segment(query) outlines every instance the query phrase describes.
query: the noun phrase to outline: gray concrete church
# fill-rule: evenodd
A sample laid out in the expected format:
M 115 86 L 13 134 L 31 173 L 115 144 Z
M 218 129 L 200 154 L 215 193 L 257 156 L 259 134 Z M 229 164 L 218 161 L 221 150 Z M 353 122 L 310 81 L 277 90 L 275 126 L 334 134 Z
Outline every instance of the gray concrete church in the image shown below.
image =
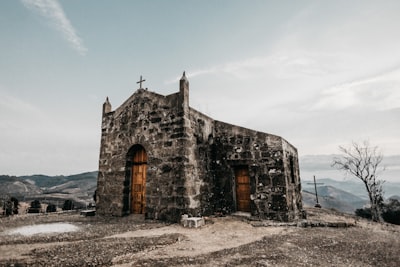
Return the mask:
M 140 88 L 119 107 L 113 110 L 108 98 L 103 106 L 101 133 L 101 142 L 97 191 L 97 214 L 107 216 L 121 216 L 131 214 L 143 214 L 145 218 L 175 222 L 179 221 L 182 214 L 188 214 L 192 216 L 208 216 L 214 214 L 230 214 L 238 211 L 250 213 L 262 219 L 272 219 L 282 221 L 291 221 L 302 217 L 302 202 L 297 149 L 281 137 L 233 125 L 213 119 L 197 111 L 189 106 L 189 82 L 184 73 L 179 83 L 179 92 L 165 96 L 143 89 L 140 81 Z

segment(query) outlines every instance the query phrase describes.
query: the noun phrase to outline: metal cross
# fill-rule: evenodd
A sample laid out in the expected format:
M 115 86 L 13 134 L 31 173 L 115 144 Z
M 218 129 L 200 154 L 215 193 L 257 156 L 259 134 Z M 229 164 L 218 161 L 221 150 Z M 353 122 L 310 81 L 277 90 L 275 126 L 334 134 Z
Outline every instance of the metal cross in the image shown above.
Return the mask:
M 137 83 L 137 84 L 141 84 L 140 85 L 139 89 L 142 89 L 142 83 L 145 81 L 147 81 L 142 79 L 142 75 L 141 74 L 140 79 Z
M 321 206 L 318 199 L 317 186 L 318 185 L 316 184 L 321 185 L 325 183 L 317 183 L 316 181 L 315 174 L 314 176 L 314 183 L 306 183 L 309 184 L 314 184 L 315 190 L 316 202 L 315 207 L 320 208 L 321 208 Z

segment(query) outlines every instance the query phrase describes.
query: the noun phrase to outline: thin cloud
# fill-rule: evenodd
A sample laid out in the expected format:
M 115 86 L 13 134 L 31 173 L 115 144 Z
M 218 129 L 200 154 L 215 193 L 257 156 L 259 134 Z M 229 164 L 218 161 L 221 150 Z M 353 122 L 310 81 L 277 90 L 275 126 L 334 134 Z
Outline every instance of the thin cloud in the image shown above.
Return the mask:
M 15 131 L 21 129 L 25 126 L 29 126 L 31 130 L 33 126 L 36 127 L 47 117 L 45 113 L 38 107 L 29 102 L 0 91 L 0 120 L 2 121 L 2 125 L 0 125 L 1 133 L 3 135 L 9 133 L 12 135 L 15 135 Z M 0 89 L 2 89 L 1 85 Z
M 312 110 L 331 109 L 344 109 L 354 107 L 362 107 L 373 108 L 377 110 L 386 110 L 398 108 L 400 107 L 400 93 L 399 89 L 400 85 L 400 68 L 398 68 L 387 72 L 363 79 L 353 81 L 328 88 L 322 92 L 320 100 L 311 108 Z
M 305 51 L 288 52 L 279 50 L 267 56 L 259 56 L 207 67 L 187 72 L 187 77 L 192 78 L 205 75 L 227 74 L 241 80 L 247 80 L 256 77 L 263 77 L 266 73 L 279 79 L 292 79 L 302 77 L 312 77 L 328 75 L 337 71 L 331 64 L 324 63 L 327 61 L 331 62 L 337 55 L 331 55 L 324 53 L 320 53 Z M 181 77 L 176 77 L 165 82 L 167 84 L 176 83 Z
M 200 69 L 196 69 L 192 71 L 187 71 L 187 77 L 192 78 L 205 75 L 228 74 L 234 76 L 239 79 L 247 79 L 260 71 L 270 67 L 276 59 L 269 57 L 255 57 L 253 58 L 245 59 L 241 61 L 235 61 L 208 67 Z M 170 84 L 175 83 L 180 79 L 180 77 L 176 77 L 165 82 L 166 84 Z
M 21 0 L 24 6 L 25 6 L 29 9 L 39 13 L 42 16 L 48 20 L 53 27 L 63 35 L 63 36 L 69 43 L 79 54 L 84 55 L 87 53 L 88 49 L 84 45 L 82 40 L 77 34 L 74 28 L 64 12 L 62 7 L 58 0 Z
M 204 75 L 211 74 L 219 72 L 218 67 L 212 67 L 212 68 L 200 70 L 191 71 L 185 74 L 187 78 L 195 78 L 193 77 Z M 182 76 L 176 76 L 175 78 L 165 81 L 165 84 L 174 84 L 181 79 Z
M 21 113 L 25 114 L 36 115 L 41 114 L 41 110 L 35 106 L 30 103 L 23 100 L 7 94 L 0 92 L 0 111 L 1 109 L 0 115 L 4 115 L 7 111 L 10 114 L 6 114 L 7 116 Z M 0 88 L 2 88 L 1 85 Z

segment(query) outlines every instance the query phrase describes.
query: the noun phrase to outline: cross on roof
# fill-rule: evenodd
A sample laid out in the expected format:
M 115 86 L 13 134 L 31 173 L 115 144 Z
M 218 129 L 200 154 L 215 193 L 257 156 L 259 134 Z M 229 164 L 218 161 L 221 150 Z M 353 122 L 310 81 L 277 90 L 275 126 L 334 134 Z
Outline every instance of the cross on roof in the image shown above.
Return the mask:
M 139 89 L 142 89 L 142 83 L 145 81 L 147 81 L 142 79 L 142 75 L 141 74 L 140 79 L 137 83 L 137 84 L 141 84 L 140 85 Z

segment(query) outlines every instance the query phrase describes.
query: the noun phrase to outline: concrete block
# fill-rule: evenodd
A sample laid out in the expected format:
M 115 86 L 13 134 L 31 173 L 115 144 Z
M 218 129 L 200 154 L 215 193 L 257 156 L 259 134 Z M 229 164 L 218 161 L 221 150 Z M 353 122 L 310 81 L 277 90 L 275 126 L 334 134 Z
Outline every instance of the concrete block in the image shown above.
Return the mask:
M 86 217 L 89 216 L 95 216 L 95 212 L 97 211 L 93 210 L 82 210 L 80 213 L 80 215 L 82 215 Z
M 203 217 L 190 217 L 190 218 L 184 215 L 183 214 L 181 221 L 181 223 L 183 227 L 192 228 L 198 228 L 204 225 L 205 225 L 205 221 Z

